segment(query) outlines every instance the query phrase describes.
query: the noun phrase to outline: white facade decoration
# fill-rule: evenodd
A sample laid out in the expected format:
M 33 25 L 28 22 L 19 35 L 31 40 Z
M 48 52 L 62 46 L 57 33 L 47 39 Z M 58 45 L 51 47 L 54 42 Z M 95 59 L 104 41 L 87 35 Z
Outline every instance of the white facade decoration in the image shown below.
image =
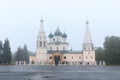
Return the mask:
M 83 50 L 81 51 L 76 51 L 70 50 L 68 49 L 69 45 L 69 43 L 67 41 L 67 35 L 66 33 L 62 33 L 59 29 L 58 27 L 57 30 L 53 33 L 55 34 L 51 33 L 50 33 L 48 37 L 49 39 L 48 43 L 47 41 L 47 37 L 46 37 L 43 25 L 43 20 L 39 21 L 41 22 L 40 28 L 37 39 L 37 45 L 36 52 L 35 59 L 33 59 L 33 61 L 31 59 L 29 60 L 33 62 L 30 62 L 30 63 L 34 62 L 37 65 L 54 65 L 54 64 L 58 65 L 62 64 L 67 65 L 94 65 L 96 64 L 95 57 L 95 53 L 91 37 L 90 32 L 88 26 L 88 20 L 86 23 L 86 28 L 84 40 L 83 45 Z M 33 56 L 31 57 L 32 59 L 33 57 Z

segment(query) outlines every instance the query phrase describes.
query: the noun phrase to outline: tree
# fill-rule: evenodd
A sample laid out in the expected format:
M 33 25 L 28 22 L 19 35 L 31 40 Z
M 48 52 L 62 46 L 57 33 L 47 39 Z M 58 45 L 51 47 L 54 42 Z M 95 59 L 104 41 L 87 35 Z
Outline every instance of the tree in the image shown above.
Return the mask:
M 9 41 L 8 39 L 5 39 L 5 41 L 3 45 L 3 63 L 6 64 L 11 64 L 12 58 L 11 54 L 11 50 L 10 46 Z
M 29 53 L 26 45 L 25 44 L 23 49 L 19 47 L 16 52 L 15 55 L 15 61 L 19 61 L 17 62 L 21 61 L 25 61 L 28 65 L 29 61 Z
M 2 64 L 2 59 L 3 61 L 2 56 L 3 52 L 2 41 L 0 41 L 0 64 Z
M 106 60 L 105 59 L 105 53 L 103 48 L 101 47 L 97 47 L 95 51 L 96 55 L 96 60 L 97 62 L 102 61 Z
M 28 50 L 26 44 L 25 44 L 23 49 L 23 53 L 24 61 L 26 61 L 27 65 L 29 62 L 29 55 Z
M 107 64 L 110 65 L 120 65 L 120 37 L 112 36 L 110 38 L 108 35 L 105 39 L 104 45 L 105 51 L 105 59 Z
M 15 52 L 15 61 L 19 61 L 17 62 L 22 61 L 22 50 L 19 45 L 19 49 L 18 47 L 16 54 Z

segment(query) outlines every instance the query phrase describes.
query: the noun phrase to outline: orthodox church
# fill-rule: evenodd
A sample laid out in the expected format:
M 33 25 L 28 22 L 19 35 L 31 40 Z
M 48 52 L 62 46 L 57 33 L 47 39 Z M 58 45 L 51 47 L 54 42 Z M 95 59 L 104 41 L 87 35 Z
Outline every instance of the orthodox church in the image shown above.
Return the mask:
M 96 65 L 95 56 L 95 52 L 91 37 L 88 25 L 90 24 L 88 23 L 90 22 L 86 21 L 86 29 L 85 33 L 84 40 L 82 47 L 82 51 L 79 51 L 69 50 L 69 43 L 67 41 L 67 35 L 66 33 L 62 33 L 58 27 L 55 32 L 48 35 L 49 41 L 47 41 L 47 37 L 45 31 L 44 32 L 43 20 L 40 20 L 40 29 L 38 33 L 36 46 L 36 50 L 35 55 L 31 55 L 29 58 L 29 60 L 30 64 L 43 65 L 61 65 L 59 64 L 68 65 Z

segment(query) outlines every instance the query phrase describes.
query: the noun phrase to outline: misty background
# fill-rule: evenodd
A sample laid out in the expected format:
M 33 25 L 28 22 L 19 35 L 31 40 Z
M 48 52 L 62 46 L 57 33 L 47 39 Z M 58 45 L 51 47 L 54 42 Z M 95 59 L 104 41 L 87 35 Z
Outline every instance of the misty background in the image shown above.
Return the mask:
M 91 32 L 92 40 L 95 47 L 102 47 L 103 45 L 104 39 L 106 36 L 117 35 L 115 36 L 120 36 L 120 1 L 118 0 L 19 0 L 21 1 L 15 0 L 1 0 L 0 3 L 0 40 L 4 41 L 6 37 L 7 38 L 9 39 L 12 51 L 16 51 L 19 45 L 24 46 L 25 42 L 29 50 L 35 52 L 36 47 L 36 43 L 38 32 L 40 28 L 40 19 L 43 18 L 44 22 L 44 29 L 46 33 L 46 36 L 48 36 L 50 32 L 54 32 L 58 26 L 62 32 L 66 32 L 68 36 L 68 41 L 73 50 L 81 50 L 82 48 L 82 44 L 84 39 L 85 27 L 86 27 L 85 22 L 87 19 L 89 22 L 89 28 Z

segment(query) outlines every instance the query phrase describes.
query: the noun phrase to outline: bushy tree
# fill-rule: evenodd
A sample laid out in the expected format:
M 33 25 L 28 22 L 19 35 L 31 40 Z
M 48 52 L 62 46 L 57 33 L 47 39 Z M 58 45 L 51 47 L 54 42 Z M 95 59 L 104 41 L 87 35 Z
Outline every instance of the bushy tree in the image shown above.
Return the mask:
M 103 48 L 101 47 L 97 47 L 95 50 L 96 55 L 94 56 L 96 56 L 96 60 L 97 62 L 102 61 L 106 60 L 105 59 L 105 53 Z
M 104 45 L 105 51 L 105 58 L 108 65 L 120 65 L 120 37 L 112 36 L 109 37 L 108 35 L 105 39 Z

